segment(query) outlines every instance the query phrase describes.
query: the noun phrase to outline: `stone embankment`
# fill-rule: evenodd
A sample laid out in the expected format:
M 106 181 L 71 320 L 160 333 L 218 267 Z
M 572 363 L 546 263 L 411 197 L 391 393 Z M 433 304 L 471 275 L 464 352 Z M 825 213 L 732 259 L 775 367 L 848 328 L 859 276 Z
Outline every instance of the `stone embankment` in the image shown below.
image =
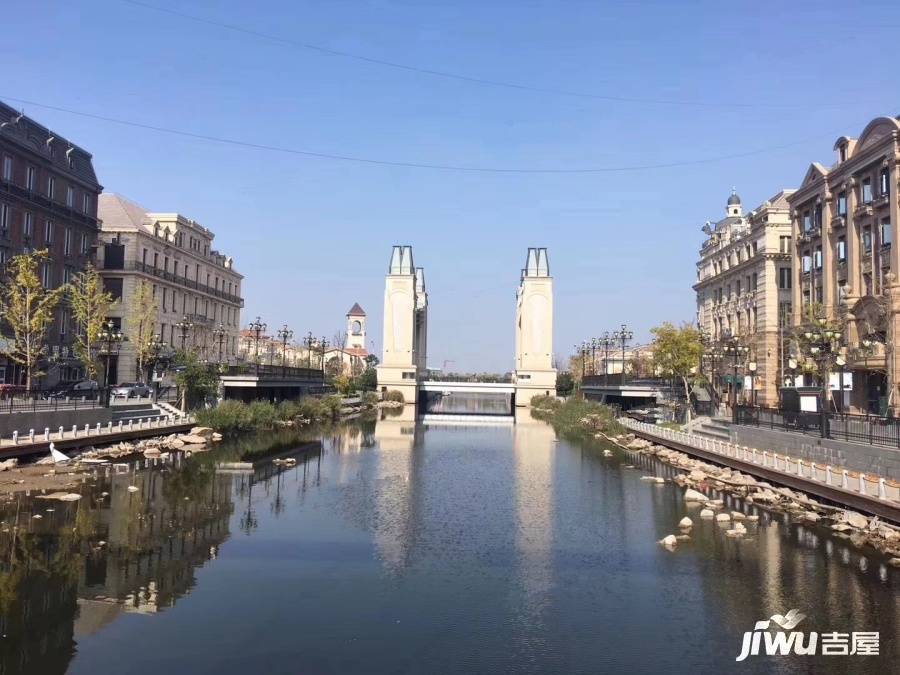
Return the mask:
M 829 528 L 835 536 L 845 539 L 858 548 L 870 547 L 889 557 L 889 564 L 900 568 L 900 528 L 874 517 L 869 517 L 854 511 L 821 503 L 802 492 L 783 487 L 779 487 L 732 469 L 714 465 L 692 457 L 684 453 L 629 434 L 609 436 L 598 432 L 597 437 L 605 438 L 626 451 L 654 457 L 666 464 L 681 470 L 671 481 L 685 489 L 683 496 L 685 503 L 697 503 L 703 507 L 699 514 L 700 518 L 732 524 L 725 536 L 740 538 L 748 533 L 747 524 L 754 526 L 759 517 L 737 511 L 725 512 L 723 500 L 710 498 L 701 489 L 713 489 L 742 498 L 744 502 L 757 505 L 770 511 L 787 513 L 799 521 Z M 685 516 L 679 524 L 680 535 L 667 535 L 660 543 L 667 548 L 675 548 L 680 541 L 687 541 L 693 522 Z M 657 477 L 649 477 L 654 482 L 659 482 Z
M 73 455 L 66 461 L 54 461 L 51 456 L 31 464 L 20 465 L 15 458 L 0 463 L 0 495 L 36 491 L 72 489 L 83 483 L 92 470 L 116 460 L 142 455 L 149 459 L 167 459 L 170 452 L 179 452 L 188 455 L 209 450 L 212 444 L 222 440 L 222 435 L 207 427 L 195 427 L 185 434 L 170 434 L 131 442 L 125 441 L 103 447 L 89 447 Z M 59 499 L 65 501 L 61 495 L 75 494 L 56 492 L 49 495 L 39 495 L 40 498 Z

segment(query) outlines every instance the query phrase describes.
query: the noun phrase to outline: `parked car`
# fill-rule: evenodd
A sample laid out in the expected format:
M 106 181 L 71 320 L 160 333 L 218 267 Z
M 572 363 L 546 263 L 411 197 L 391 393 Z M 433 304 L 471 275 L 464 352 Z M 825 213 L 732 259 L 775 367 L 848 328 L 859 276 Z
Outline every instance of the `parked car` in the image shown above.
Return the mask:
M 151 388 L 144 383 L 138 382 L 127 382 L 114 386 L 111 391 L 112 398 L 126 398 L 149 397 L 151 394 Z
M 83 398 L 92 399 L 96 397 L 99 391 L 99 386 L 97 382 L 93 380 L 84 380 L 47 392 L 47 398 Z

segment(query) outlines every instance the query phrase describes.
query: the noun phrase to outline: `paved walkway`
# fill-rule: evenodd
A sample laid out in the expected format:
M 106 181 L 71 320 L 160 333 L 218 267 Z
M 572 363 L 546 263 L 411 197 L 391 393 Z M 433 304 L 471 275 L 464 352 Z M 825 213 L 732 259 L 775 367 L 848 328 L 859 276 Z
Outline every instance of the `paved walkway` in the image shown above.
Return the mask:
M 641 437 L 711 461 L 727 465 L 753 475 L 819 496 L 823 498 L 900 522 L 900 483 L 880 476 L 870 475 L 808 461 L 788 455 L 760 450 L 636 421 L 629 418 L 619 418 L 622 424 Z

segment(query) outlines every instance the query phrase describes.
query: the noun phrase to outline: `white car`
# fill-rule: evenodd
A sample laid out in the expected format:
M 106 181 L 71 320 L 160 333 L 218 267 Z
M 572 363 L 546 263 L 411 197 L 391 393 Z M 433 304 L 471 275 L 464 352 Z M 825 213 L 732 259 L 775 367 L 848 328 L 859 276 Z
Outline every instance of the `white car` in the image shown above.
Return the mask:
M 152 394 L 149 386 L 140 382 L 127 382 L 114 386 L 111 391 L 112 398 L 135 398 L 148 397 Z

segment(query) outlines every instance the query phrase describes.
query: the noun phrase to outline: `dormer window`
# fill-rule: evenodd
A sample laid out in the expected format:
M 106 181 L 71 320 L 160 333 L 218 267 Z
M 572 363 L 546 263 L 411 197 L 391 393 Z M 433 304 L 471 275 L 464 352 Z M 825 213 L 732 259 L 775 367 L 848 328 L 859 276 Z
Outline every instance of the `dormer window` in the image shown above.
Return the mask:
M 846 161 L 847 157 L 847 146 L 845 142 L 839 146 L 839 161 L 842 162 Z

